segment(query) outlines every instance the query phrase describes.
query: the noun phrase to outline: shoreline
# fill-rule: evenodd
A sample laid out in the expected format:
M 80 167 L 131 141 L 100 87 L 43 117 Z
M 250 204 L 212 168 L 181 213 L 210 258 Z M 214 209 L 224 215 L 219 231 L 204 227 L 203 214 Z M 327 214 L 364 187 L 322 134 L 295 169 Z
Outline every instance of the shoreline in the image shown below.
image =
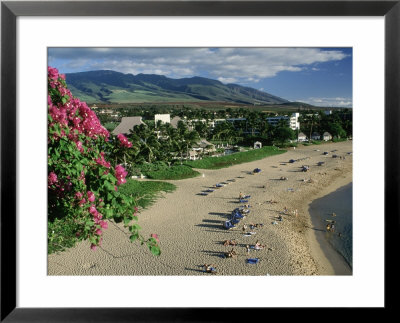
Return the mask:
M 307 233 L 307 237 L 311 250 L 313 256 L 319 267 L 320 275 L 352 275 L 352 268 L 343 255 L 332 246 L 325 237 L 326 231 L 323 229 L 316 229 L 315 226 L 319 222 L 316 218 L 316 214 L 312 214 L 311 205 L 316 201 L 326 198 L 351 184 L 352 180 L 352 176 L 345 176 L 347 177 L 338 181 L 327 187 L 308 204 L 308 212 L 314 228 L 310 228 Z
M 48 255 L 48 275 L 209 275 L 201 269 L 205 263 L 215 264 L 219 275 L 263 276 L 268 275 L 290 276 L 295 275 L 336 275 L 340 261 L 334 259 L 332 265 L 323 252 L 315 236 L 308 208 L 312 201 L 334 191 L 352 178 L 352 156 L 346 154 L 352 151 L 352 141 L 341 142 L 299 147 L 295 149 L 288 149 L 286 153 L 268 157 L 263 159 L 216 170 L 198 170 L 203 176 L 175 181 L 167 181 L 175 184 L 177 188 L 174 192 L 164 194 L 150 207 L 139 214 L 139 224 L 142 228 L 142 234 L 145 238 L 152 233 L 157 233 L 161 240 L 160 245 L 162 253 L 160 257 L 152 256 L 145 247 L 129 242 L 129 232 L 120 224 L 110 223 L 109 229 L 104 232 L 103 245 L 94 252 L 90 250 L 88 242 L 82 242 L 60 254 Z M 240 191 L 250 195 L 251 213 L 235 228 L 226 231 L 222 225 L 234 208 L 239 206 L 237 199 Z M 233 248 L 222 244 L 227 239 L 237 240 L 239 244 L 235 247 L 238 254 L 237 259 L 224 259 L 223 254 Z M 251 223 L 263 223 L 262 227 L 257 229 L 254 236 L 247 237 L 243 234 L 242 225 Z M 236 179 L 205 197 L 198 194 L 219 182 L 225 182 L 231 179 Z M 258 240 L 268 247 L 263 250 L 246 253 L 246 244 L 253 245 Z M 335 151 L 342 156 L 346 155 L 346 159 L 333 158 L 331 153 L 327 156 L 323 155 L 324 150 Z M 256 265 L 249 265 L 245 260 L 250 257 L 258 257 L 261 261 Z M 277 222 L 278 215 L 282 214 L 284 207 L 291 211 L 283 216 L 283 221 Z M 310 165 L 309 172 L 301 172 L 302 164 Z M 261 168 L 262 172 L 252 175 L 253 168 Z M 299 215 L 295 216 L 292 212 L 297 209 Z M 321 161 L 325 163 L 321 166 L 316 165 Z M 296 163 L 291 163 L 290 159 L 296 159 Z M 280 180 L 284 175 L 288 180 Z

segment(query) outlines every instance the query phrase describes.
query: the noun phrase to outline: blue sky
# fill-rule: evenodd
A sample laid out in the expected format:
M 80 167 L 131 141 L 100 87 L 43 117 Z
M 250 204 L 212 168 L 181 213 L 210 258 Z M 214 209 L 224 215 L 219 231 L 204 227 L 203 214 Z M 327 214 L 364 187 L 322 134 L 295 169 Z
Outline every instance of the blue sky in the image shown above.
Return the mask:
M 112 70 L 136 75 L 140 73 L 151 74 L 159 74 L 174 78 L 201 76 L 219 80 L 224 83 L 234 83 L 258 89 L 291 101 L 300 101 L 320 106 L 331 106 L 352 107 L 352 48 L 291 48 L 249 48 L 245 47 L 235 48 L 114 48 L 48 48 L 48 64 L 59 69 L 60 73 L 66 73 L 96 70 Z

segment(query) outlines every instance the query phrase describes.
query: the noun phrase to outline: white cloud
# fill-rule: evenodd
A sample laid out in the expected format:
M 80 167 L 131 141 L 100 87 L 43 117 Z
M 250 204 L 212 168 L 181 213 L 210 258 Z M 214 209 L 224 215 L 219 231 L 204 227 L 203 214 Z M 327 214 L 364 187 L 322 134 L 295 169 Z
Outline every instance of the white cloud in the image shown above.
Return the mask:
M 310 98 L 302 99 L 298 99 L 294 101 L 296 101 L 308 103 L 312 105 L 324 107 L 348 107 L 348 108 L 352 107 L 353 102 L 351 98 L 338 97 L 330 98 L 326 98 L 308 97 Z
M 316 48 L 51 48 L 49 52 L 49 62 L 51 63 L 58 59 L 64 63 L 63 67 L 68 67 L 73 71 L 104 69 L 116 70 L 120 72 L 136 74 L 141 73 L 156 74 L 160 73 L 176 78 L 200 75 L 206 70 L 208 77 L 226 81 L 255 82 L 261 79 L 275 76 L 278 72 L 287 71 L 295 72 L 302 71 L 307 65 L 332 61 L 338 61 L 345 58 L 346 54 L 339 50 L 323 50 Z M 313 66 L 311 70 L 317 70 Z
M 217 79 L 221 82 L 226 84 L 230 83 L 234 83 L 237 82 L 237 79 L 233 78 L 229 78 L 219 77 Z

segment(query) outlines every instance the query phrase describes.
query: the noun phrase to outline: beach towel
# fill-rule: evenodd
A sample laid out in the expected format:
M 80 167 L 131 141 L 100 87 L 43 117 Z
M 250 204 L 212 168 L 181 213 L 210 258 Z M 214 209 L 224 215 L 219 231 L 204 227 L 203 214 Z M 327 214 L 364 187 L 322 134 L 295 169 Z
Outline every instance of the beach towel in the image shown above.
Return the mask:
M 249 201 L 247 200 L 240 200 L 239 203 L 247 203 Z
M 243 196 L 245 197 L 243 198 L 247 199 L 251 197 L 250 195 Z
M 257 264 L 259 262 L 259 258 L 248 258 L 247 261 L 247 263 L 252 264 Z

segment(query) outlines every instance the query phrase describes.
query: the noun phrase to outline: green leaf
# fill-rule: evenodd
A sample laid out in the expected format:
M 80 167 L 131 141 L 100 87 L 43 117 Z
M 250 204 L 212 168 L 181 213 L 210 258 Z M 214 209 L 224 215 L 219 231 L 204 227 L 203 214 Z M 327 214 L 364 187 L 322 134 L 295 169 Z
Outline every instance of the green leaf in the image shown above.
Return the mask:
M 136 240 L 137 240 L 138 236 L 137 234 L 132 234 L 130 237 L 130 241 L 133 242 Z
M 157 246 L 152 246 L 151 245 L 150 250 L 153 255 L 159 256 L 161 253 L 161 251 L 159 247 Z

